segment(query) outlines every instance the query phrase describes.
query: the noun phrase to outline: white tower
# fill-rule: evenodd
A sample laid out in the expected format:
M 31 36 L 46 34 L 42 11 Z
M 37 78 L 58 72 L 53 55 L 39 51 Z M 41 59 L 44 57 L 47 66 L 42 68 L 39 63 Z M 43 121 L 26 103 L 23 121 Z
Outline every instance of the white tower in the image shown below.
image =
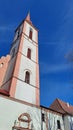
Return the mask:
M 21 100 L 26 101 L 33 104 L 38 105 L 39 105 L 39 72 L 38 55 L 38 31 L 33 25 L 30 19 L 30 14 L 28 14 L 25 20 L 23 20 L 21 24 L 18 27 L 15 32 L 15 34 L 11 49 L 10 53 L 11 57 L 9 64 L 4 81 L 2 88 L 9 92 L 10 97 L 12 97 Z

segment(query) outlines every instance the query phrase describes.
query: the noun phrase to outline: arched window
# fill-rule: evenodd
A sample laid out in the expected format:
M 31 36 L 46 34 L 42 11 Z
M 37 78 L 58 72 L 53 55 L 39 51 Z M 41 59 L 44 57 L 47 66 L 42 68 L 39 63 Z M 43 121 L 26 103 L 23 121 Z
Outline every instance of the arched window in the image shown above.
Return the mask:
M 28 47 L 27 56 L 30 60 L 31 58 L 31 49 L 29 48 Z
M 25 77 L 25 82 L 29 84 L 30 82 L 30 73 L 27 71 L 26 70 Z
M 29 37 L 32 41 L 32 33 L 33 33 L 32 29 L 30 29 L 29 33 Z

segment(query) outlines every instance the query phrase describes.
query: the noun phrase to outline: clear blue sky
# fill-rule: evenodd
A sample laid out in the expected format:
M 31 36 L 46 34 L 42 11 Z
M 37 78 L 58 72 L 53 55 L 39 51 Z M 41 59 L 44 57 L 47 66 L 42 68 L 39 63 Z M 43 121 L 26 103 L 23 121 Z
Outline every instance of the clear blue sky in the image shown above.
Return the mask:
M 59 98 L 63 100 L 64 101 L 68 102 L 73 105 L 73 67 L 73 63 L 68 60 L 67 57 L 69 57 L 68 54 L 71 55 L 70 53 L 73 49 L 73 0 L 0 0 L 0 56 L 5 55 L 8 53 L 13 39 L 15 29 L 19 24 L 26 16 L 30 9 L 31 19 L 33 23 L 39 30 L 39 54 L 40 74 L 40 94 L 41 104 L 45 106 L 49 106 L 53 101 L 55 98 Z

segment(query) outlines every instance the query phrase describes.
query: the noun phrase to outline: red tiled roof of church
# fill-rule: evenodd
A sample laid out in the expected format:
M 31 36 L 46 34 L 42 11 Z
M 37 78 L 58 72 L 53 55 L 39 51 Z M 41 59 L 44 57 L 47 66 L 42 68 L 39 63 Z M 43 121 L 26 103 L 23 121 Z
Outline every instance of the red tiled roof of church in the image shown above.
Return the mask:
M 55 111 L 59 112 L 63 114 L 66 114 L 73 115 L 73 106 L 69 105 L 70 104 L 62 101 L 63 100 L 57 99 L 50 105 L 50 108 Z

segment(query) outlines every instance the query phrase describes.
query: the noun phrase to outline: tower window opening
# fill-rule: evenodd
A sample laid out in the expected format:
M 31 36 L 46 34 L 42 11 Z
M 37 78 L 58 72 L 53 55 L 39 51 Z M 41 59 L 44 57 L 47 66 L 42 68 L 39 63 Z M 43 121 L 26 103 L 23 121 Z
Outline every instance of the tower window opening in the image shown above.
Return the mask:
M 57 122 L 57 129 L 61 129 L 60 121 L 58 119 Z
M 29 33 L 29 37 L 32 41 L 32 33 L 33 33 L 32 29 L 30 29 Z
M 42 121 L 45 122 L 45 115 L 46 114 L 42 113 Z
M 27 70 L 25 76 L 25 82 L 29 84 L 30 82 L 30 74 Z
M 27 55 L 28 58 L 31 59 L 31 49 L 28 48 Z

